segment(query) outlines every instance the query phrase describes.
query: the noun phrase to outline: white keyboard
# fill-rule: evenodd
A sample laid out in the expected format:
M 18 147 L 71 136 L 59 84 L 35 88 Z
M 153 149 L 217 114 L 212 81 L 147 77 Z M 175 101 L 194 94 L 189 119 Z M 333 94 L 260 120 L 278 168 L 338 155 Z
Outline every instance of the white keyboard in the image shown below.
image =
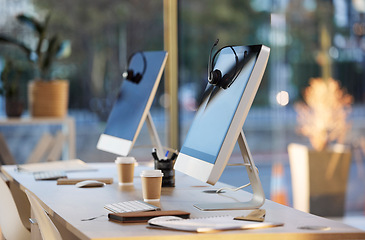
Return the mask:
M 142 201 L 136 200 L 132 200 L 134 201 L 128 201 L 110 204 L 105 205 L 104 208 L 114 213 L 134 212 L 151 211 L 161 210 L 160 209 L 160 208 Z
M 66 172 L 64 171 L 60 171 L 54 170 L 56 171 L 48 171 L 34 172 L 33 175 L 36 181 L 37 180 L 56 180 L 60 178 L 67 178 Z

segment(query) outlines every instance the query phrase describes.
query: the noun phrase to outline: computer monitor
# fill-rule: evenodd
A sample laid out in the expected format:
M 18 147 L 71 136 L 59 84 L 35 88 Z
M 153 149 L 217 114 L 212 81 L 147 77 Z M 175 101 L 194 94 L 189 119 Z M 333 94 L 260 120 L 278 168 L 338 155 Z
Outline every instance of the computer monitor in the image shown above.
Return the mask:
M 167 56 L 167 52 L 163 51 L 146 51 L 133 55 L 129 62 L 128 70 L 132 70 L 135 75 L 139 74 L 143 76 L 138 83 L 125 79 L 121 85 L 119 93 L 108 118 L 104 132 L 100 137 L 97 146 L 98 149 L 126 157 L 131 151 L 145 120 L 146 120 L 150 131 L 151 124 L 154 136 L 157 140 L 157 145 L 160 145 L 159 139 L 154 127 L 149 111 L 155 96 L 166 62 Z M 155 147 L 160 151 L 161 146 Z
M 228 161 L 236 143 L 238 140 L 242 155 L 247 166 L 246 167 L 253 191 L 254 195 L 252 200 L 248 202 L 236 204 L 210 205 L 195 205 L 202 210 L 229 209 L 247 209 L 260 207 L 263 203 L 265 198 L 259 178 L 242 130 L 243 125 L 257 91 L 266 67 L 270 51 L 268 47 L 261 45 L 256 45 L 252 46 L 233 46 L 239 60 L 240 71 L 238 76 L 229 88 L 225 89 L 208 84 L 203 95 L 203 99 L 201 103 L 181 149 L 175 164 L 175 169 L 207 183 L 214 185 L 219 179 Z M 224 48 L 220 53 L 215 65 L 215 69 L 220 69 L 222 73 L 228 72 L 237 64 L 232 49 L 228 48 Z

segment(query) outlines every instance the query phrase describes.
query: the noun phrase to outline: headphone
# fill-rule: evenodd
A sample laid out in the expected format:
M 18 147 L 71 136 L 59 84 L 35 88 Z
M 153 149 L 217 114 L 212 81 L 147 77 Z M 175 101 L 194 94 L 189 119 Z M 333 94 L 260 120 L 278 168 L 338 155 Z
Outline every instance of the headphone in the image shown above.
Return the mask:
M 208 72 L 208 82 L 213 85 L 216 86 L 226 89 L 232 84 L 237 77 L 238 75 L 238 65 L 239 61 L 236 52 L 232 46 L 226 46 L 221 48 L 214 54 L 213 58 L 211 58 L 214 47 L 218 45 L 219 39 L 217 39 L 213 45 L 211 49 L 209 57 Z M 229 72 L 222 76 L 222 72 L 218 69 L 213 70 L 213 66 L 215 63 L 215 59 L 220 52 L 226 48 L 231 48 L 235 56 L 235 65 L 234 69 L 230 70 Z M 232 70 L 234 70 L 233 72 L 232 74 Z
M 140 51 L 133 53 L 128 59 L 128 67 L 122 75 L 124 78 L 136 84 L 137 84 L 140 82 L 144 75 L 146 70 L 147 64 L 146 58 L 143 52 L 141 51 Z M 135 75 L 134 72 L 131 68 L 130 70 L 129 67 L 132 57 L 136 55 L 136 54 L 140 54 L 142 56 L 143 62 L 143 69 L 142 73 L 138 72 Z

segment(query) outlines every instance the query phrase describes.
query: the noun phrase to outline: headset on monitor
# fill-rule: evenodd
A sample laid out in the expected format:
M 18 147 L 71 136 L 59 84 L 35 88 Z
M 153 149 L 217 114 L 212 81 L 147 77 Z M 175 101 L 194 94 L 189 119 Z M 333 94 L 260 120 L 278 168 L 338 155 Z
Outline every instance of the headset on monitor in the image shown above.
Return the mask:
M 209 56 L 208 71 L 208 80 L 210 84 L 226 89 L 232 84 L 239 74 L 238 67 L 239 62 L 238 57 L 235 50 L 234 50 L 233 46 L 227 46 L 220 48 L 214 55 L 212 59 L 212 56 L 211 58 L 214 47 L 218 45 L 219 39 L 217 39 L 215 43 L 213 45 Z M 218 69 L 216 69 L 212 70 L 215 63 L 215 59 L 221 51 L 226 48 L 230 48 L 233 52 L 235 56 L 235 64 L 234 68 L 227 73 L 222 76 L 222 72 Z
M 140 82 L 144 75 L 146 70 L 147 64 L 146 58 L 143 52 L 141 51 L 139 51 L 134 53 L 129 57 L 126 71 L 122 74 L 123 77 L 128 80 L 132 82 L 137 84 Z M 141 73 L 140 72 L 134 73 L 135 72 L 131 69 L 129 69 L 129 67 L 132 57 L 136 55 L 136 54 L 140 54 L 142 56 L 143 62 L 143 69 Z

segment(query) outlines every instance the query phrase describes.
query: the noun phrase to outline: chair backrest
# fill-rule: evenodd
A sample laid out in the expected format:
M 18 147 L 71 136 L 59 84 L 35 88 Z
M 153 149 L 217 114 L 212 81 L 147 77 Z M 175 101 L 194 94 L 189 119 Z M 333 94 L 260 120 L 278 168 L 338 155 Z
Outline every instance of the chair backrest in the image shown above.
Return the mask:
M 19 213 L 14 200 L 11 192 L 8 186 L 0 174 L 0 225 L 1 231 L 6 240 L 30 240 L 30 233 L 23 224 L 20 218 Z
M 25 190 L 25 192 L 29 200 L 31 207 L 33 213 L 38 224 L 42 238 L 45 240 L 62 240 L 62 238 L 58 230 L 44 209 L 41 205 L 38 200 L 32 193 L 27 190 Z

